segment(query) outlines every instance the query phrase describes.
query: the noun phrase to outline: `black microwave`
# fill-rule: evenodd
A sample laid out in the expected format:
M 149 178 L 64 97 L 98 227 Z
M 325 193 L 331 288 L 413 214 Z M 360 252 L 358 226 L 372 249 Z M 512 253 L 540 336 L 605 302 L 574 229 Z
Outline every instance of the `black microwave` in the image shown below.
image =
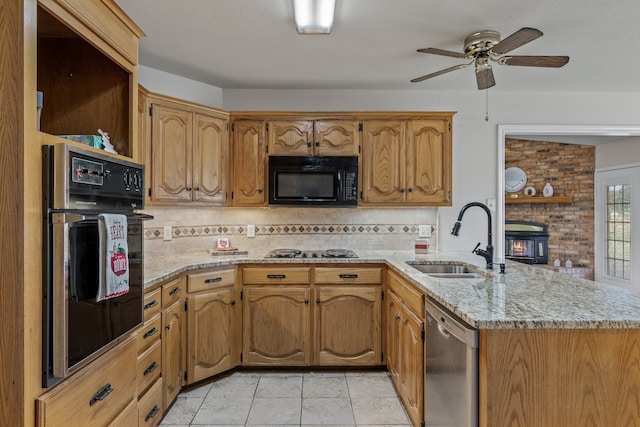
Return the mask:
M 338 156 L 325 157 L 269 156 L 269 205 L 325 206 L 356 206 L 358 190 L 358 158 Z

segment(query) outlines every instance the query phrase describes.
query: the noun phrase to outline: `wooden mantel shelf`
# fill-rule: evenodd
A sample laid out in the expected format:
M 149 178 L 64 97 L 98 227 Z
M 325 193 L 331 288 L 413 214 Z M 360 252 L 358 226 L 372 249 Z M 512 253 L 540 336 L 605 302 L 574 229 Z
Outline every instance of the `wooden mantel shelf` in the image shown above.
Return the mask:
M 540 196 L 528 196 L 520 195 L 516 198 L 512 198 L 507 195 L 505 197 L 505 204 L 519 204 L 530 203 L 534 204 L 551 203 L 572 203 L 572 196 L 552 196 L 548 197 Z

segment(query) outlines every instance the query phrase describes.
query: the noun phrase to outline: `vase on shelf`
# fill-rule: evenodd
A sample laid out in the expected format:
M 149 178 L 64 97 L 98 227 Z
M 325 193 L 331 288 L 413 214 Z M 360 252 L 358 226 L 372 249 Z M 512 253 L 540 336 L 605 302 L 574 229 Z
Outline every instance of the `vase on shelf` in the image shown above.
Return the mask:
M 543 188 L 543 196 L 545 197 L 549 197 L 553 196 L 554 190 L 550 183 L 546 183 L 544 187 Z

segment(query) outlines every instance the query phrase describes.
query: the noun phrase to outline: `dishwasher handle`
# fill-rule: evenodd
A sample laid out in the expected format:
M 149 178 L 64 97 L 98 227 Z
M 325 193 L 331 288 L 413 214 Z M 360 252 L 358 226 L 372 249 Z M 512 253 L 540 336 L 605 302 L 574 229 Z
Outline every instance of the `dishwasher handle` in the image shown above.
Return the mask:
M 478 348 L 478 331 L 475 329 L 467 325 L 460 319 L 456 316 L 442 308 L 438 306 L 433 302 L 427 298 L 425 301 L 425 306 L 427 319 L 428 323 L 432 319 L 436 322 L 439 333 L 448 339 L 451 335 L 452 336 L 463 342 L 468 346 L 474 348 Z

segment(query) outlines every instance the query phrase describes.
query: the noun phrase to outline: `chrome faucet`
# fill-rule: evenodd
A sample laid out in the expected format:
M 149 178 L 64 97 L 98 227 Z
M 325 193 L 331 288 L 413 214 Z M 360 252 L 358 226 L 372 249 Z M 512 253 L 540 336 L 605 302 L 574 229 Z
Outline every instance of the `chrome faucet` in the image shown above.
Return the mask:
M 453 227 L 451 234 L 455 236 L 459 236 L 459 231 L 461 227 L 461 222 L 465 212 L 471 207 L 476 206 L 482 208 L 487 213 L 488 219 L 488 243 L 485 249 L 479 249 L 480 241 L 472 251 L 474 253 L 482 257 L 486 260 L 486 269 L 493 269 L 493 256 L 494 248 L 492 244 L 492 227 L 491 212 L 487 206 L 478 202 L 472 202 L 465 205 L 460 211 L 458 218 Z M 502 273 L 502 266 L 501 271 Z

